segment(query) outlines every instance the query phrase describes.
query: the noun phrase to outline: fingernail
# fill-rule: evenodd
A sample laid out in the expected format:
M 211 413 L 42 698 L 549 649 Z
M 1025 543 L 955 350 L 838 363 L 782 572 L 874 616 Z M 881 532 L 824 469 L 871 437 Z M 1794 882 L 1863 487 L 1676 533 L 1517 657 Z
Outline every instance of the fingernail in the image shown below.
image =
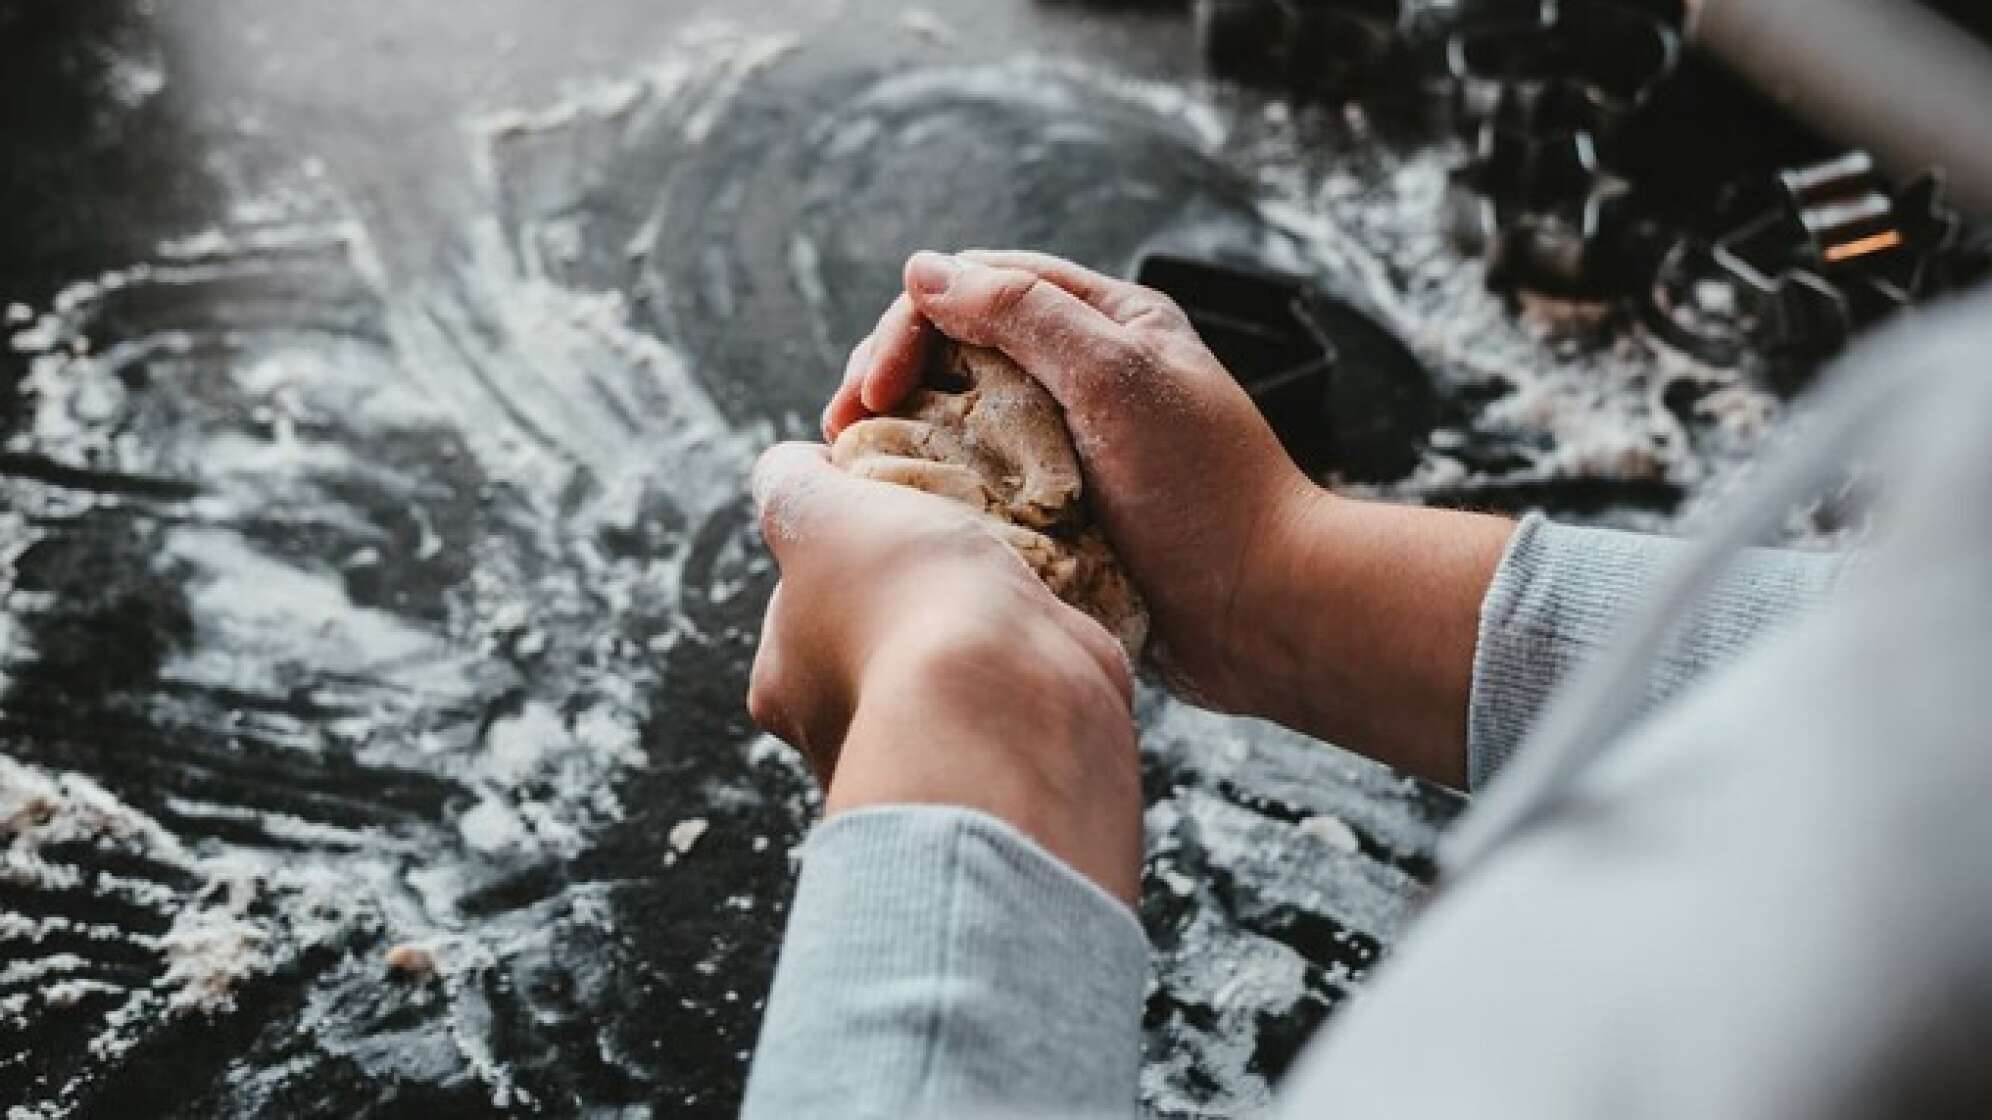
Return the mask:
M 922 251 L 915 254 L 909 263 L 908 274 L 912 286 L 921 293 L 929 295 L 939 295 L 945 293 L 961 269 L 961 264 L 951 257 L 927 251 Z

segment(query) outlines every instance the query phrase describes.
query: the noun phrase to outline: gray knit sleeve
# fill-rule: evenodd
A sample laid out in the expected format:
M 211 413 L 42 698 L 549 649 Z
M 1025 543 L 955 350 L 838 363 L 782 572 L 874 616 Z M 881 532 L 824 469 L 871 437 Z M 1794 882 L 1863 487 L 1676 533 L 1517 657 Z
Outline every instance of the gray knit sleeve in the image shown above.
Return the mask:
M 846 813 L 821 824 L 806 845 L 798 888 L 743 1107 L 745 1120 L 792 1120 L 1049 1115 L 1129 1119 L 1136 1114 L 1141 1008 L 1148 976 L 1147 941 L 1132 911 L 1009 826 L 980 812 L 941 806 L 894 806 Z
M 1512 538 L 1482 606 L 1469 710 L 1469 779 L 1475 789 L 1486 783 L 1520 748 L 1552 694 L 1573 668 L 1607 644 L 1627 612 L 1653 588 L 1657 577 L 1685 546 L 1681 541 L 1652 535 L 1559 525 L 1535 514 L 1522 522 Z M 1841 556 L 1755 548 L 1740 555 L 1715 590 L 1689 612 L 1674 644 L 1656 664 L 1647 684 L 1646 705 L 1656 705 L 1744 648 L 1764 630 L 1824 599 L 1843 565 Z

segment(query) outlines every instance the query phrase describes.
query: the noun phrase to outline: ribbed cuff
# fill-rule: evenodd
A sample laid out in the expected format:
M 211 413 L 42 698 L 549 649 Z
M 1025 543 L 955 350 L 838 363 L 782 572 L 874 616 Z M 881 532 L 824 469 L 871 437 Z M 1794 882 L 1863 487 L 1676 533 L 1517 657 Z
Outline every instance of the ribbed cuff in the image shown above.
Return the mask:
M 820 825 L 805 847 L 803 869 L 743 1108 L 749 1119 L 969 1116 L 983 1110 L 1133 1117 L 1140 1060 L 1139 1016 L 1148 976 L 1148 943 L 1132 911 L 1013 828 L 986 814 L 954 807 L 909 805 L 858 810 Z
M 1520 749 L 1554 693 L 1573 669 L 1611 642 L 1629 611 L 1650 593 L 1667 565 L 1677 562 L 1684 542 L 1654 535 L 1560 525 L 1533 514 L 1516 529 L 1483 602 L 1469 711 L 1469 782 L 1476 789 L 1491 779 Z M 1684 689 L 1711 668 L 1736 655 L 1766 629 L 1825 598 L 1845 562 L 1839 556 L 1753 548 L 1736 556 L 1728 573 L 1687 614 L 1673 643 L 1656 662 L 1642 701 L 1649 707 Z

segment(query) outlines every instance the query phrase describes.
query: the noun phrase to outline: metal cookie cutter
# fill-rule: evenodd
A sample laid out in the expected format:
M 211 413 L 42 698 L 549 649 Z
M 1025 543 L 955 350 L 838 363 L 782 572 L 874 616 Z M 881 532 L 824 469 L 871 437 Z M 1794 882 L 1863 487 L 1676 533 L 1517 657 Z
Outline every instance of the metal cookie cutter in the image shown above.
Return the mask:
M 1484 0 L 1470 6 L 1446 42 L 1445 65 L 1453 87 L 1453 120 L 1469 136 L 1509 107 L 1518 105 L 1526 115 L 1534 103 L 1550 98 L 1568 103 L 1563 115 L 1575 110 L 1574 126 L 1590 132 L 1595 141 L 1606 142 L 1676 69 L 1680 52 L 1680 37 L 1665 19 L 1641 9 L 1597 0 L 1543 0 L 1521 4 Z
M 1195 11 L 1198 39 L 1208 67 L 1217 75 L 1245 82 L 1283 87 L 1304 95 L 1338 99 L 1354 95 L 1379 74 L 1398 50 L 1402 0 L 1198 0 Z
M 1637 288 L 1640 273 L 1635 242 L 1643 231 L 1634 219 L 1631 184 L 1610 170 L 1607 142 L 1675 69 L 1680 40 L 1663 19 L 1644 11 L 1600 2 L 1565 7 L 1552 2 L 1522 6 L 1483 1 L 1448 38 L 1446 58 L 1451 81 L 1451 117 L 1475 139 L 1474 157 L 1456 171 L 1449 186 L 1445 220 L 1450 233 L 1465 250 L 1486 255 L 1490 286 L 1525 287 L 1573 296 L 1605 295 Z
M 1200 336 L 1250 396 L 1297 464 L 1312 477 L 1331 472 L 1351 482 L 1389 482 L 1409 474 L 1417 465 L 1438 418 L 1440 403 L 1430 372 L 1398 338 L 1352 304 L 1325 293 L 1301 278 L 1256 267 L 1149 251 L 1135 263 L 1135 281 L 1170 295 L 1183 309 Z
M 1484 255 L 1489 285 L 1498 288 L 1519 286 L 1566 295 L 1596 294 L 1624 288 L 1621 249 L 1631 234 L 1630 184 L 1601 165 L 1592 133 L 1580 128 L 1542 128 L 1539 121 L 1521 119 L 1524 107 L 1517 102 L 1481 127 L 1475 157 L 1454 172 L 1445 197 L 1444 221 L 1451 236 L 1466 251 Z M 1548 100 L 1527 104 L 1528 113 L 1550 112 Z
M 1950 284 L 1948 270 L 1963 229 L 1962 217 L 1948 205 L 1940 177 L 1926 174 L 1899 191 L 1889 191 L 1867 153 L 1856 151 L 1823 163 L 1779 172 L 1772 204 L 1708 244 L 1686 238 L 1667 253 L 1652 285 L 1647 319 L 1665 339 L 1714 364 L 1729 365 L 1754 351 L 1771 360 L 1776 373 L 1807 366 L 1839 350 L 1856 331 Z

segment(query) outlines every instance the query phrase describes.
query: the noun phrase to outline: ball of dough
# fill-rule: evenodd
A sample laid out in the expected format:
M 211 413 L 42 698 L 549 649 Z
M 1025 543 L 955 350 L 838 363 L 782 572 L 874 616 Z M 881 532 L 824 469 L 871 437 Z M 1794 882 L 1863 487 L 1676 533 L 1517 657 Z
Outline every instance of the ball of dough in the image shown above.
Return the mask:
M 1131 659 L 1138 659 L 1148 632 L 1147 609 L 1085 506 L 1079 461 L 1057 401 L 1036 381 L 997 351 L 949 343 L 942 346 L 927 386 L 911 394 L 894 415 L 867 419 L 847 427 L 832 447 L 833 462 L 850 473 L 928 491 L 966 504 L 991 520 L 993 526 L 1055 594 L 1100 622 L 1119 640 Z

